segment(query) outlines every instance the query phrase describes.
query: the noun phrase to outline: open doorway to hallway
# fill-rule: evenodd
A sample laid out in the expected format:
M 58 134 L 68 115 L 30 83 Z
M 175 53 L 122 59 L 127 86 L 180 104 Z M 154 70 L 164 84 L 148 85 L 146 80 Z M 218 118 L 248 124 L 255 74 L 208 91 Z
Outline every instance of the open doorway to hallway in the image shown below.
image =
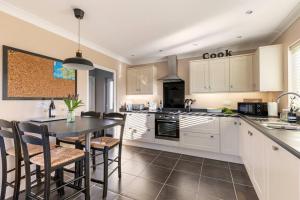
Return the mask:
M 89 110 L 103 113 L 105 112 L 109 113 L 114 111 L 114 94 L 115 96 L 114 89 L 114 83 L 115 85 L 114 78 L 114 74 L 111 72 L 104 70 L 100 69 L 96 69 L 89 71 Z

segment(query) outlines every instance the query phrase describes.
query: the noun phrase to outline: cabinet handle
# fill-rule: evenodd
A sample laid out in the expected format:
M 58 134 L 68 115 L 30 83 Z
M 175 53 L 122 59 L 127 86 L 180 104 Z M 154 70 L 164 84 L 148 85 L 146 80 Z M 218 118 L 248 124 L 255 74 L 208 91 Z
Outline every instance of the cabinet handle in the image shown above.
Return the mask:
M 253 133 L 249 131 L 248 130 L 248 135 L 251 136 L 253 135 Z
M 274 151 L 278 151 L 280 149 L 278 147 L 274 146 L 272 146 L 272 148 Z
M 241 122 L 239 122 L 240 127 L 241 126 Z
M 205 89 L 208 87 L 204 86 L 204 90 Z
M 237 125 L 237 122 L 234 122 L 234 125 Z
M 214 138 L 214 136 L 212 135 L 209 137 Z
M 209 89 L 211 89 L 211 86 L 209 86 Z
M 149 117 L 150 117 L 150 114 L 146 115 Z
M 232 84 L 231 86 L 230 84 L 230 88 L 233 88 Z
M 152 131 L 150 130 L 152 129 L 147 129 L 148 132 Z

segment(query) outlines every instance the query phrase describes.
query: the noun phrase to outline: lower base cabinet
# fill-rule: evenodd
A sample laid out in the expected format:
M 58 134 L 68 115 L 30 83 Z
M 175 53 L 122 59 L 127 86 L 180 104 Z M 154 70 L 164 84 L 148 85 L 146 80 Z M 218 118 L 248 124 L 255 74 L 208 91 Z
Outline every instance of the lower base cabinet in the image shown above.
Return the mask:
M 240 154 L 247 170 L 256 192 L 260 200 L 300 200 L 300 163 L 299 159 L 271 140 L 262 133 L 243 121 L 241 121 L 240 134 Z

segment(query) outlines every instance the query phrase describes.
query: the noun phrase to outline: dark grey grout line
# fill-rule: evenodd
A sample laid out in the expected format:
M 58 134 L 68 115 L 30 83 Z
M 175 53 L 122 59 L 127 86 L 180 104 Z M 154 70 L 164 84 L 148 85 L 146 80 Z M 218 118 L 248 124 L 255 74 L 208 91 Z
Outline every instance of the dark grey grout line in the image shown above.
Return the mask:
M 162 191 L 168 180 L 172 174 L 174 170 L 182 155 L 181 153 L 180 155 L 172 169 L 169 175 L 162 186 L 155 199 L 156 200 L 157 200 L 159 196 Z
M 228 164 L 230 173 L 232 181 L 234 191 L 236 199 L 237 200 L 238 200 L 238 198 L 236 190 L 234 181 L 233 176 L 231 171 L 231 167 L 230 166 L 228 162 Z

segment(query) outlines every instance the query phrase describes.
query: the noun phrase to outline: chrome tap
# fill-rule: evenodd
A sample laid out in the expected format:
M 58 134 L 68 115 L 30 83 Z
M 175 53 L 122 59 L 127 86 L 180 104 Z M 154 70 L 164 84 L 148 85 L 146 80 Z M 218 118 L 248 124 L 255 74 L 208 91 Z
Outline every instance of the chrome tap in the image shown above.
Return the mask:
M 282 97 L 288 95 L 292 95 L 296 96 L 300 98 L 300 95 L 298 93 L 292 92 L 285 92 L 281 94 L 276 98 L 276 102 L 279 103 L 281 98 Z

